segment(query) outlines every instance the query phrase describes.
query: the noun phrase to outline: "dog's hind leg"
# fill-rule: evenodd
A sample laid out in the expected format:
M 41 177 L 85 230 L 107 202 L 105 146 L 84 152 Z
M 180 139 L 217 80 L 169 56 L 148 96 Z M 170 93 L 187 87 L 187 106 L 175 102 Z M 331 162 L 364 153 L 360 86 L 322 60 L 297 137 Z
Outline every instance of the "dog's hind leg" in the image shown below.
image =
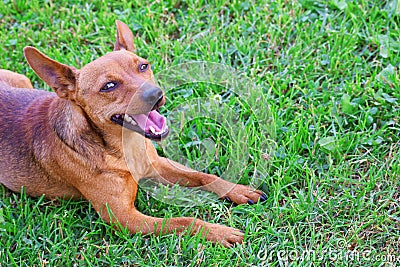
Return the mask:
M 5 84 L 12 87 L 19 88 L 27 88 L 32 89 L 33 87 L 30 80 L 24 75 L 13 72 L 8 70 L 0 69 L 0 84 Z

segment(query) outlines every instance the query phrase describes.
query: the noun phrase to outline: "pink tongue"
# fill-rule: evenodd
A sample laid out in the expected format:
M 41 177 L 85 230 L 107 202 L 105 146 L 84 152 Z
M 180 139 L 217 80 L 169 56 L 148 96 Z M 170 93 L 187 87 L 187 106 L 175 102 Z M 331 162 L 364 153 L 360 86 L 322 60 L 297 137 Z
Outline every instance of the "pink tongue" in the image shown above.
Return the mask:
M 166 118 L 160 114 L 160 113 L 155 110 L 154 110 L 147 114 L 132 115 L 132 116 L 141 128 L 145 130 L 145 132 L 150 132 L 149 128 L 152 126 L 156 132 L 163 132 L 165 128 L 166 120 Z

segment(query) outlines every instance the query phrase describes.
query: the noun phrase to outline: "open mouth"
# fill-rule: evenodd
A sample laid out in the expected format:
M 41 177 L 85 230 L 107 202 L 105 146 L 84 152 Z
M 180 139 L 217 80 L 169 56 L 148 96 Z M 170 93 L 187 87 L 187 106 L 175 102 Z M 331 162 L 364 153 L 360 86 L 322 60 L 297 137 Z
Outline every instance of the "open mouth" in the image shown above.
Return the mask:
M 143 135 L 147 138 L 158 141 L 165 138 L 169 134 L 169 130 L 167 126 L 165 117 L 159 113 L 158 108 L 158 102 L 149 113 L 133 115 L 129 114 L 115 114 L 111 117 L 111 121 L 124 127 L 128 129 L 139 133 Z

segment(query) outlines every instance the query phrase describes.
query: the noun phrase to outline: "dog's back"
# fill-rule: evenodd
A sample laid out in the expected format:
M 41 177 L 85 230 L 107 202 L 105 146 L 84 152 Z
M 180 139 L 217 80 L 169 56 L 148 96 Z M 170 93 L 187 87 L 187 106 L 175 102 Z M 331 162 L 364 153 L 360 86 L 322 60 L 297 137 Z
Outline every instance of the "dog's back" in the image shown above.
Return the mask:
M 33 181 L 36 179 L 43 180 L 43 172 L 40 165 L 35 157 L 34 152 L 35 146 L 31 145 L 41 139 L 41 135 L 46 134 L 46 127 L 41 122 L 49 110 L 45 107 L 54 99 L 55 94 L 50 92 L 39 90 L 30 90 L 11 87 L 5 84 L 0 83 L 0 112 L 1 116 L 0 125 L 0 147 L 1 151 L 0 164 L 0 182 L 13 191 L 19 191 L 22 186 L 26 187 L 30 184 L 40 184 Z M 26 181 L 32 181 L 28 184 Z
M 33 88 L 33 87 L 29 79 L 25 76 L 21 74 L 13 72 L 8 70 L 0 69 L 0 84 L 3 84 L 8 85 L 12 87 L 19 88 Z

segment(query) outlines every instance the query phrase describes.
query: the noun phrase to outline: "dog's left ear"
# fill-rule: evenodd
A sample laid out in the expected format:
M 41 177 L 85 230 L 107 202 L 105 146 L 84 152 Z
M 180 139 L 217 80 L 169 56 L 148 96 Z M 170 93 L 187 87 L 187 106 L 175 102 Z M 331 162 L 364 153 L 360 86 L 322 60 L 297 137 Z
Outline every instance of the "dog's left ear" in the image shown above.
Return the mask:
M 126 24 L 118 20 L 116 21 L 117 31 L 117 36 L 116 41 L 114 47 L 114 51 L 124 49 L 131 52 L 134 52 L 135 48 L 133 34 L 132 32 Z

